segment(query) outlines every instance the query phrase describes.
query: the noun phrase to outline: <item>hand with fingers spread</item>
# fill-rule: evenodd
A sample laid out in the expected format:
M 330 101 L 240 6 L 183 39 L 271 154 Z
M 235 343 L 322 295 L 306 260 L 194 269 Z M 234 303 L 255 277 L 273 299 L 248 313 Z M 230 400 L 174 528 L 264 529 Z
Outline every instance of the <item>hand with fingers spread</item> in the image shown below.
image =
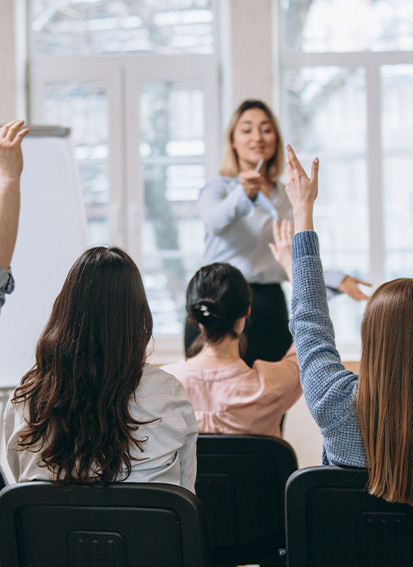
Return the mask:
M 371 283 L 366 282 L 352 276 L 346 275 L 341 283 L 338 288 L 340 292 L 344 293 L 356 301 L 367 300 L 369 299 L 369 296 L 364 293 L 359 287 L 359 285 L 371 286 Z
M 21 148 L 21 143 L 23 139 L 29 131 L 28 128 L 20 130 L 24 123 L 24 120 L 17 120 L 4 125 L 0 130 L 0 182 L 3 186 L 5 183 L 19 181 L 23 166 L 23 160 Z
M 291 147 L 287 143 L 286 148 L 286 162 L 287 182 L 286 191 L 294 211 L 295 227 L 296 232 L 307 230 L 313 230 L 313 205 L 318 193 L 318 175 L 319 161 L 317 157 L 312 161 L 311 176 L 310 179 L 306 173 Z
M 292 283 L 292 256 L 291 247 L 293 234 L 293 230 L 291 222 L 284 219 L 281 224 L 281 229 L 278 221 L 274 221 L 273 226 L 274 243 L 269 243 L 269 247 L 276 261 L 282 266 L 286 273 L 290 282 Z
M 23 120 L 16 120 L 3 126 L 0 130 L 0 266 L 6 269 L 9 267 L 13 253 L 17 235 L 18 222 L 20 205 L 20 177 L 23 166 L 23 160 L 21 146 L 22 141 L 28 132 L 28 129 L 21 129 L 24 123 Z

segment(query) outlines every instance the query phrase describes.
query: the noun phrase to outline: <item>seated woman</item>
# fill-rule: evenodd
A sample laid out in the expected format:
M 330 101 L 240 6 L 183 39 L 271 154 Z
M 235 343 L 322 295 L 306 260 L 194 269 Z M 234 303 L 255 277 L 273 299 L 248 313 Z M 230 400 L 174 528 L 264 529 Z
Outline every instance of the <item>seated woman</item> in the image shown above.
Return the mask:
M 55 302 L 51 316 L 37 344 L 35 365 L 24 377 L 9 401 L 5 413 L 5 427 L 8 462 L 16 481 L 51 480 L 59 484 L 99 481 L 103 484 L 115 481 L 142 482 L 161 482 L 179 485 L 193 491 L 196 474 L 196 450 L 197 428 L 193 410 L 182 384 L 172 376 L 146 364 L 146 349 L 152 334 L 152 319 L 139 270 L 130 257 L 120 248 L 95 247 L 84 252 L 71 268 L 62 289 Z
M 318 190 L 318 159 L 314 160 L 310 180 L 292 150 L 287 146 L 287 194 L 293 207 L 296 233 L 292 242 L 293 293 L 290 328 L 296 343 L 303 392 L 308 406 L 323 435 L 324 445 L 323 463 L 368 468 L 370 492 L 391 502 L 413 504 L 413 405 L 413 376 L 412 363 L 413 341 L 413 279 L 402 278 L 384 283 L 376 290 L 367 304 L 361 327 L 362 350 L 359 376 L 345 369 L 335 346 L 334 333 L 328 310 L 317 235 L 313 230 L 313 206 Z
M 200 326 L 201 333 L 192 345 L 187 359 L 162 367 L 174 375 L 185 385 L 194 408 L 200 433 L 230 433 L 280 436 L 280 421 L 286 410 L 291 407 L 301 394 L 295 348 L 291 347 L 282 360 L 277 362 L 256 361 L 252 369 L 241 359 L 240 350 L 245 322 L 250 312 L 252 295 L 250 286 L 237 268 L 225 263 L 214 263 L 200 269 L 190 281 L 187 291 L 187 312 L 192 323 Z

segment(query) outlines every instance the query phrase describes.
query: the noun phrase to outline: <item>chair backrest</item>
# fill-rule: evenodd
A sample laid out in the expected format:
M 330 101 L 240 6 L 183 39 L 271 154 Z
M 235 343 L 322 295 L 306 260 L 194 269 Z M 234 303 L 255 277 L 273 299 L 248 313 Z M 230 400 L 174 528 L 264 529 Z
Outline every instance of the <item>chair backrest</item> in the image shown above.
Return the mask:
M 147 483 L 116 483 L 103 488 L 96 485 L 78 486 L 62 489 L 48 482 L 32 482 L 7 486 L 0 494 L 0 561 L 2 567 L 155 567 L 206 567 L 210 566 L 208 534 L 204 512 L 198 499 L 186 489 L 172 485 Z
M 411 567 L 413 563 L 413 507 L 405 504 L 391 504 L 379 498 L 369 495 L 366 489 L 368 474 L 366 470 L 328 466 L 303 469 L 293 474 L 287 483 L 286 492 L 286 512 L 288 563 L 289 567 L 304 567 L 308 566 L 327 567 Z
M 198 468 L 196 491 L 205 509 L 208 522 L 214 562 L 238 564 L 259 563 L 265 559 L 280 560 L 279 550 L 285 548 L 284 495 L 286 481 L 292 472 L 297 469 L 297 461 L 295 453 L 287 442 L 273 437 L 250 435 L 206 435 L 199 435 L 197 447 Z
M 8 486 L 8 481 L 6 476 L 2 467 L 0 465 L 0 490 L 4 488 L 7 484 Z

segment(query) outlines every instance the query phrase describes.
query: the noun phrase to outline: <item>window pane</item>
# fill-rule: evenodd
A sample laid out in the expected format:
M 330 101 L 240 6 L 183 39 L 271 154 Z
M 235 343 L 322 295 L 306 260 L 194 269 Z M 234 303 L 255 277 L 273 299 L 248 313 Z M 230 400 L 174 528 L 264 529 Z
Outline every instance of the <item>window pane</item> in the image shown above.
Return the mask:
M 108 243 L 109 239 L 108 214 L 109 187 L 108 176 L 108 141 L 107 96 L 106 90 L 101 84 L 93 82 L 83 83 L 68 81 L 66 82 L 50 82 L 46 84 L 45 105 L 45 119 L 48 124 L 60 125 L 71 128 L 75 149 L 75 155 L 78 161 L 88 220 L 90 244 Z
M 212 0 L 154 0 L 143 2 L 131 2 L 127 0 L 90 0 L 83 2 L 75 0 L 31 0 L 33 41 L 35 54 L 56 55 L 79 55 L 127 53 L 158 53 L 162 54 L 199 53 L 213 53 L 213 21 Z
M 315 225 L 320 238 L 322 257 L 325 269 L 339 270 L 368 280 L 369 263 L 368 258 L 368 226 L 366 160 L 366 133 L 365 78 L 362 70 L 351 68 L 321 67 L 305 68 L 286 71 L 287 139 L 296 150 L 308 172 L 315 155 L 320 156 L 319 193 L 315 210 Z M 358 341 L 360 316 L 364 306 L 357 304 L 347 297 L 333 299 L 330 305 L 338 342 Z
M 185 292 L 188 281 L 201 264 L 204 247 L 204 232 L 197 208 L 198 191 L 205 183 L 203 156 L 204 151 L 203 92 L 197 83 L 154 82 L 144 84 L 141 93 L 140 115 L 141 127 L 141 145 L 140 149 L 143 165 L 145 217 L 142 236 L 143 246 L 143 270 L 146 290 L 153 315 L 156 334 L 182 335 L 185 313 Z
M 187 158 L 191 156 L 203 156 L 204 152 L 203 92 L 199 84 L 176 82 L 156 82 L 143 85 L 141 96 L 141 145 L 140 150 L 142 158 L 156 158 L 160 156 L 167 156 L 173 158 Z
M 334 51 L 338 52 L 367 50 L 374 51 L 400 51 L 413 49 L 413 2 L 407 0 L 283 0 L 285 24 L 285 41 L 287 48 L 294 51 L 319 52 Z
M 407 277 L 412 277 L 413 255 L 413 196 L 412 183 L 413 145 L 413 65 L 399 65 L 397 66 L 383 66 L 381 70 L 382 86 L 382 129 L 384 184 L 384 216 L 385 238 L 385 274 L 387 280 L 402 276 Z

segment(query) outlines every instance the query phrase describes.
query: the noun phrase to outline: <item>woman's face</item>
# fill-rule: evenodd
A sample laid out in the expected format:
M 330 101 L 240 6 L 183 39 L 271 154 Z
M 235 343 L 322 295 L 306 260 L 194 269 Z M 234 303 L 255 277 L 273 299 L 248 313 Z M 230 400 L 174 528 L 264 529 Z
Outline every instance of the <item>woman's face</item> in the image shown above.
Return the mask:
M 244 111 L 234 129 L 232 146 L 238 156 L 240 171 L 246 171 L 250 169 L 254 169 L 258 161 L 262 159 L 266 162 L 274 156 L 276 150 L 277 140 L 277 136 L 274 128 L 269 118 L 265 112 L 257 107 Z

